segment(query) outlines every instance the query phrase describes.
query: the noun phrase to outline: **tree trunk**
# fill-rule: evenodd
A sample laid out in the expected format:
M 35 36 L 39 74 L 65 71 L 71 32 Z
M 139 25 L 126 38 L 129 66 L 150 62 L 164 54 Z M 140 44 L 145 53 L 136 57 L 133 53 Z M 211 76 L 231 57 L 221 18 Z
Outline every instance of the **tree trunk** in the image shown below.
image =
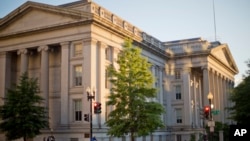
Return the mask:
M 134 132 L 131 132 L 131 141 L 135 141 L 134 134 Z

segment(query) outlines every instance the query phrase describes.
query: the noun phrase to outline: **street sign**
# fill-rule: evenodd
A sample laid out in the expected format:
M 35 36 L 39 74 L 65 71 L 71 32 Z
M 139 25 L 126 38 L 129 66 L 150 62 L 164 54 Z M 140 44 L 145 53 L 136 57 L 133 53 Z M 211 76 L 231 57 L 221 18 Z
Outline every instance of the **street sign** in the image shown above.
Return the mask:
M 217 115 L 221 112 L 218 110 L 213 110 L 211 111 L 213 115 Z

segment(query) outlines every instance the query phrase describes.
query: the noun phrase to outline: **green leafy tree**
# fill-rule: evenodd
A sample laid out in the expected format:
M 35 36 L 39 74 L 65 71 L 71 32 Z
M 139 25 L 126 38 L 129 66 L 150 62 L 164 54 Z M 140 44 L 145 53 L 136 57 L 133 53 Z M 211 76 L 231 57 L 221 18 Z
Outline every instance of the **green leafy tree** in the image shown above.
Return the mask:
M 230 98 L 234 104 L 232 107 L 229 107 L 230 113 L 231 111 L 231 116 L 230 118 L 234 120 L 239 124 L 246 124 L 250 125 L 250 112 L 249 114 L 250 108 L 250 71 L 250 58 L 247 62 L 247 65 L 249 69 L 243 77 L 244 78 L 243 81 L 234 88 L 230 97 Z
M 126 39 L 123 46 L 123 50 L 119 53 L 117 62 L 119 67 L 117 69 L 112 65 L 108 67 L 108 72 L 110 80 L 112 86 L 110 94 L 107 104 L 111 105 L 115 108 L 109 115 L 108 121 L 106 123 L 109 127 L 108 135 L 117 137 L 121 137 L 129 133 L 131 137 L 131 141 L 135 141 L 134 140 L 136 136 L 143 136 L 148 135 L 158 128 L 164 126 L 160 116 L 164 113 L 164 109 L 162 105 L 157 102 L 153 100 L 156 96 L 157 91 L 153 86 L 154 79 L 150 70 L 151 64 L 147 60 L 147 59 L 141 56 L 141 50 L 137 47 L 132 46 L 132 42 L 130 39 Z
M 37 83 L 37 79 L 33 78 L 29 79 L 27 73 L 24 73 L 20 78 L 19 84 L 13 88 L 12 89 L 8 89 L 8 91 L 4 100 L 4 105 L 0 107 L 0 115 L 2 119 L 2 121 L 0 124 L 0 128 L 4 133 L 5 131 L 6 137 L 10 140 L 12 140 L 21 138 L 25 141 L 29 138 L 32 138 L 39 134 L 40 134 L 40 129 L 42 129 L 48 127 L 48 121 L 46 115 L 46 110 L 43 106 L 39 106 L 42 104 L 43 98 L 36 94 L 40 91 L 39 90 Z

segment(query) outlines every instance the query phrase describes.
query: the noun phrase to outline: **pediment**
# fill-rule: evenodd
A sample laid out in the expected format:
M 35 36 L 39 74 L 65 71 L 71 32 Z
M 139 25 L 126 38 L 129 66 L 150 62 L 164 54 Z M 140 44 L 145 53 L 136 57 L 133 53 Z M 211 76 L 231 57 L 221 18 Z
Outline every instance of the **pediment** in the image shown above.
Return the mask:
M 9 34 L 22 32 L 39 29 L 52 27 L 55 26 L 72 23 L 88 19 L 89 18 L 89 14 L 85 12 L 76 10 L 72 10 L 64 8 L 62 8 L 54 6 L 44 5 L 37 3 L 31 3 L 29 2 L 18 8 L 19 12 L 16 10 L 12 13 L 4 18 L 0 24 L 0 35 L 7 35 Z
M 227 66 L 233 70 L 238 73 L 238 69 L 236 64 L 227 45 L 226 44 L 222 44 L 222 45 L 216 47 L 211 50 L 211 53 L 214 57 L 225 65 Z

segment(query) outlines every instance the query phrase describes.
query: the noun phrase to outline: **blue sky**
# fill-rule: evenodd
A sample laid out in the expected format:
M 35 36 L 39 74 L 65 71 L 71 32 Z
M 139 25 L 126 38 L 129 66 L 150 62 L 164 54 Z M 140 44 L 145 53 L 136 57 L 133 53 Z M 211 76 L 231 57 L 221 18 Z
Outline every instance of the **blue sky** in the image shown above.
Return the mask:
M 97 3 L 127 21 L 136 26 L 140 29 L 157 38 L 162 41 L 167 41 L 197 37 L 201 37 L 210 41 L 214 41 L 215 37 L 214 27 L 213 6 L 213 0 L 141 0 L 93 0 Z M 239 73 L 236 77 L 236 81 L 238 81 L 248 68 L 246 66 L 245 61 L 250 59 L 250 0 L 214 0 L 215 4 L 216 22 L 216 29 L 217 39 L 222 43 L 226 43 L 228 44 L 232 54 L 239 69 Z M 27 1 L 28 0 L 0 0 L 0 18 L 3 17 Z M 76 0 L 32 0 L 34 1 L 54 5 L 58 5 L 74 1 Z

